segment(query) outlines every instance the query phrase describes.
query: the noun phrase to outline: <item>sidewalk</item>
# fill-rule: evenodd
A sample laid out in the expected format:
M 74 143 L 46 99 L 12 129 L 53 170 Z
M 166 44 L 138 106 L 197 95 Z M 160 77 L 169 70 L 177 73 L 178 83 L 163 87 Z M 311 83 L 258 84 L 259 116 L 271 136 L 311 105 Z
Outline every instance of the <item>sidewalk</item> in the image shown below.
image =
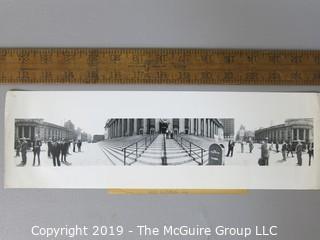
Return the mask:
M 70 166 L 86 166 L 107 165 L 111 165 L 109 161 L 106 158 L 106 157 L 101 150 L 98 145 L 98 143 L 88 143 L 84 142 L 81 148 L 81 152 L 77 152 L 77 147 L 76 152 L 72 152 L 72 145 L 69 150 L 70 154 L 67 157 L 67 161 L 73 164 Z M 47 150 L 47 146 L 45 143 L 41 148 L 40 159 L 41 163 L 40 167 L 47 166 L 53 166 L 53 162 L 52 158 L 48 158 Z M 30 149 L 27 153 L 27 162 L 26 167 L 32 167 L 33 161 L 33 153 Z M 13 157 L 17 166 L 21 162 L 22 158 L 20 152 L 20 157 Z M 64 164 L 61 164 L 62 167 L 69 167 Z M 35 163 L 37 167 L 37 157 Z M 15 152 L 13 152 L 13 156 L 15 156 Z M 61 159 L 61 154 L 60 157 Z

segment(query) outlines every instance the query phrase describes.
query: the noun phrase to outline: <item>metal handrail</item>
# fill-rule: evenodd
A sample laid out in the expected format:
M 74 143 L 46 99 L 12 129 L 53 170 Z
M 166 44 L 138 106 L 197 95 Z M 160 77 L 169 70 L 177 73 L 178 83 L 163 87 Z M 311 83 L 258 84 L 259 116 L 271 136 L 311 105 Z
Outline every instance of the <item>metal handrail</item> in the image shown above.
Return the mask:
M 163 141 L 161 155 L 162 165 L 167 165 L 167 159 L 166 144 L 166 138 L 164 134 L 163 137 Z
M 203 165 L 204 160 L 203 159 L 204 152 L 208 151 L 207 150 L 189 140 L 182 137 L 183 136 L 177 135 L 176 135 L 174 139 L 175 139 L 177 143 L 181 146 L 192 159 L 200 165 Z M 201 162 L 198 162 L 194 156 L 192 155 L 194 155 L 198 158 L 200 158 Z M 192 150 L 192 146 L 194 146 L 198 149 L 195 150 Z M 187 145 L 183 143 L 186 142 L 187 144 Z M 179 140 L 178 138 L 180 138 L 180 142 Z M 198 153 L 200 150 L 200 154 Z
M 123 158 L 124 156 L 124 161 L 123 159 L 124 165 L 127 165 L 127 158 L 133 154 L 135 154 L 134 161 L 135 162 L 141 155 L 152 143 L 158 135 L 156 134 L 152 134 L 154 135 L 149 135 L 134 142 L 121 149 L 124 153 Z M 134 146 L 132 151 L 128 152 L 128 150 L 133 146 Z M 139 154 L 139 149 L 143 149 L 142 150 Z M 140 142 L 143 142 L 140 146 L 139 145 Z

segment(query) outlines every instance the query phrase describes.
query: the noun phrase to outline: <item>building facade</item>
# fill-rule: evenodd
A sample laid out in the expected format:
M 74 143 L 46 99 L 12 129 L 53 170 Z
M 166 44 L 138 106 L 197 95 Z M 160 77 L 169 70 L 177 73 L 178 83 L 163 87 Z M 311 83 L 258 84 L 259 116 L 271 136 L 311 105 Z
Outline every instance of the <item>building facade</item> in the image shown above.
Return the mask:
M 226 140 L 230 140 L 234 139 L 235 135 L 235 130 L 234 119 L 232 118 L 226 118 L 224 119 L 220 119 L 221 123 L 222 122 L 224 129 L 224 139 Z
M 223 130 L 224 130 L 222 122 L 218 119 L 210 119 L 206 118 L 196 119 L 185 118 L 161 119 L 108 119 L 105 125 L 105 139 L 109 139 L 119 137 L 138 135 L 161 133 L 171 132 L 174 134 L 190 134 L 199 136 L 203 136 L 217 139 L 222 140 L 224 135 Z
M 27 138 L 31 140 L 38 139 L 42 141 L 47 141 L 50 139 L 61 139 L 63 138 L 69 140 L 73 139 L 73 135 L 74 135 L 72 131 L 62 126 L 57 125 L 55 124 L 46 122 L 42 119 L 15 119 L 15 138 L 17 139 L 24 138 L 22 137 Z
M 282 124 L 261 129 L 255 131 L 255 141 L 261 141 L 268 137 L 268 142 L 277 142 L 275 141 L 282 142 L 286 141 L 289 142 L 296 141 L 300 140 L 306 143 L 313 142 L 313 119 L 306 118 L 302 119 L 290 119 L 286 120 L 284 124 Z

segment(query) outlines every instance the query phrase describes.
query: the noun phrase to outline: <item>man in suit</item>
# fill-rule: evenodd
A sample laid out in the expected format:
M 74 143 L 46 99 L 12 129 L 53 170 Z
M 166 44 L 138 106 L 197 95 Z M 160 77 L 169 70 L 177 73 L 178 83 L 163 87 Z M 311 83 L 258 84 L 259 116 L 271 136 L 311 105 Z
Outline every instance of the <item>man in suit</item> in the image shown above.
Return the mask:
M 283 161 L 286 161 L 286 155 L 287 147 L 287 143 L 285 142 L 283 142 L 281 150 L 282 152 Z
M 56 139 L 55 139 L 52 144 L 52 150 L 51 152 L 53 160 L 53 166 L 61 166 L 60 159 L 61 146 L 58 140 Z
M 17 139 L 15 143 L 16 155 L 16 157 L 20 157 L 20 153 L 21 143 L 19 139 Z
M 301 141 L 298 141 L 297 146 L 296 144 L 296 148 L 295 151 L 296 149 L 297 159 L 297 165 L 300 166 L 302 165 L 302 158 L 303 144 L 302 146 Z
M 233 154 L 234 148 L 234 143 L 235 145 L 234 141 L 230 140 L 229 139 L 228 148 L 228 152 L 226 156 L 229 157 L 229 154 L 232 158 Z
M 50 137 L 47 143 L 48 151 L 48 158 L 50 158 L 52 154 L 51 152 L 52 150 L 52 141 Z
M 27 154 L 28 144 L 26 140 L 26 138 L 22 138 L 21 141 L 21 152 L 22 160 L 20 164 L 17 166 L 25 166 L 27 162 Z
M 268 166 L 269 162 L 269 154 L 268 143 L 268 139 L 266 138 L 262 143 L 261 150 L 261 154 L 262 164 L 266 166 Z
M 33 162 L 33 166 L 35 166 L 35 165 L 36 155 L 38 159 L 38 167 L 40 164 L 40 155 L 41 147 L 42 143 L 41 140 L 34 140 L 33 143 L 33 156 L 34 154 Z
M 309 162 L 309 166 L 311 166 L 311 161 L 314 157 L 314 143 L 310 143 L 308 144 L 308 148 Z
M 249 149 L 250 153 L 252 153 L 254 146 L 252 139 L 250 139 L 249 144 Z
M 77 143 L 78 151 L 79 152 L 81 152 L 82 141 L 80 140 L 79 139 Z
M 290 152 L 291 154 L 291 156 L 294 157 L 293 152 L 293 143 L 291 142 L 289 142 L 287 146 L 287 158 L 289 155 Z
M 66 159 L 66 156 L 68 152 L 69 146 L 69 142 L 64 139 L 63 139 L 60 146 L 61 146 L 61 162 L 65 164 L 69 164 Z

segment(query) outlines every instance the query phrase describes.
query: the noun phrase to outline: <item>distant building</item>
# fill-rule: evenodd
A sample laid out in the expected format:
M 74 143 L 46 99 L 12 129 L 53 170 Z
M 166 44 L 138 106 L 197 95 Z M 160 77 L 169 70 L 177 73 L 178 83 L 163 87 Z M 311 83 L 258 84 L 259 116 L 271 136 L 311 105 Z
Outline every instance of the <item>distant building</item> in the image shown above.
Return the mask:
M 25 138 L 29 138 L 31 140 L 38 139 L 43 141 L 47 141 L 50 139 L 60 139 L 64 138 L 70 140 L 73 138 L 73 132 L 66 128 L 62 126 L 47 122 L 46 122 L 42 119 L 15 119 L 15 138 L 18 139 L 25 137 Z
M 103 141 L 105 136 L 103 135 L 93 135 L 93 137 L 92 141 L 95 142 Z
M 218 119 L 210 118 L 184 118 L 162 119 L 157 119 L 151 118 L 149 119 L 107 119 L 105 126 L 105 139 L 127 136 L 149 134 L 172 132 L 174 134 L 190 134 L 198 136 L 202 136 L 222 140 L 224 136 L 223 130 L 224 131 L 223 123 Z
M 80 136 L 80 140 L 83 142 L 87 142 L 88 140 L 88 134 L 84 132 L 81 132 Z
M 300 119 L 290 119 L 286 120 L 284 124 L 277 125 L 265 128 L 260 129 L 255 131 L 255 140 L 259 141 L 263 140 L 267 137 L 269 142 L 273 142 L 280 141 L 278 142 L 289 141 L 295 141 L 300 140 L 307 143 L 309 142 L 313 142 L 313 119 L 307 118 Z
M 73 134 L 73 139 L 76 139 L 77 138 L 77 134 L 75 129 L 75 125 L 73 124 L 71 120 L 69 120 L 64 123 L 64 127 L 70 130 Z
M 222 122 L 224 130 L 224 139 L 227 140 L 234 139 L 235 133 L 235 126 L 234 119 L 232 118 L 226 118 L 224 119 L 218 119 Z

